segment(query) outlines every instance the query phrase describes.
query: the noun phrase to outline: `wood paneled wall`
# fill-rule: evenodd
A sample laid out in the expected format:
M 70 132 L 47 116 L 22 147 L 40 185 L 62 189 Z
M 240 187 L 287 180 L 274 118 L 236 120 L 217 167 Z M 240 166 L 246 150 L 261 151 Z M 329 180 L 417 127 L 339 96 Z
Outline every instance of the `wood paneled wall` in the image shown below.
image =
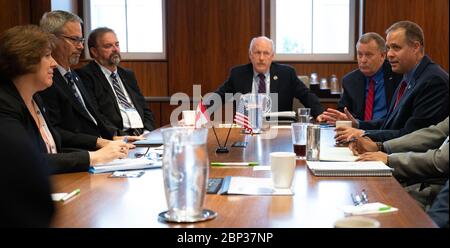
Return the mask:
M 439 64 L 448 72 L 449 70 L 449 0 L 372 0 L 365 1 L 364 26 L 366 32 L 372 31 L 380 34 L 385 38 L 385 30 L 392 24 L 401 20 L 409 20 L 414 22 L 421 26 L 424 32 L 425 40 L 425 51 L 435 62 Z
M 192 84 L 202 84 L 202 94 L 213 91 L 225 80 L 232 66 L 248 63 L 248 46 L 250 39 L 262 34 L 261 21 L 261 0 L 166 0 L 166 9 L 167 59 L 162 61 L 126 61 L 121 64 L 135 71 L 141 90 L 145 96 L 168 96 L 177 92 L 184 92 L 192 96 Z M 408 19 L 421 25 L 425 33 L 426 51 L 434 61 L 442 65 L 445 70 L 449 71 L 449 24 L 449 0 L 371 0 L 364 2 L 364 32 L 373 31 L 385 36 L 384 31 L 395 21 Z M 21 25 L 29 23 L 37 23 L 41 15 L 50 9 L 50 0 L 0 0 L 0 32 L 15 25 Z M 343 62 L 289 62 L 296 68 L 298 75 L 309 75 L 313 72 L 317 72 L 320 77 L 328 77 L 334 73 L 339 78 L 357 67 L 356 61 Z M 155 110 L 158 119 L 164 124 L 168 123 L 171 107 L 166 105 L 151 104 L 152 108 L 162 109 Z M 266 17 L 269 18 L 269 0 L 264 0 Z M 268 18 L 265 23 L 266 34 L 268 33 Z

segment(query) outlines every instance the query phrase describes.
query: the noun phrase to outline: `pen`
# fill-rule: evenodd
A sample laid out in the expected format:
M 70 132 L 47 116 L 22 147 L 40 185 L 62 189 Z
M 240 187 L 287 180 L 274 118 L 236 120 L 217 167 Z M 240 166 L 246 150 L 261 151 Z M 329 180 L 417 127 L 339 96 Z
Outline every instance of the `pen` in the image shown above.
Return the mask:
M 65 196 L 60 200 L 65 201 L 66 201 L 73 197 L 74 196 L 79 194 L 80 193 L 80 189 L 75 189 L 75 190 Z
M 255 166 L 259 164 L 258 162 L 211 162 L 211 166 Z
M 386 207 L 382 207 L 378 208 L 378 211 L 386 211 L 391 209 L 391 206 L 384 206 Z

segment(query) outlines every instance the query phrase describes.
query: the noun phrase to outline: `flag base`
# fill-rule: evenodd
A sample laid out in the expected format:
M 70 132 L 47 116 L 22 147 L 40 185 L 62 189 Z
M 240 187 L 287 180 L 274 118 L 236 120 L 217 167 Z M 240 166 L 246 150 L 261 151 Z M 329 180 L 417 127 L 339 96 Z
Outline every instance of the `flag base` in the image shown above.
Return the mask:
M 228 153 L 229 151 L 227 147 L 219 147 L 216 149 L 216 153 Z

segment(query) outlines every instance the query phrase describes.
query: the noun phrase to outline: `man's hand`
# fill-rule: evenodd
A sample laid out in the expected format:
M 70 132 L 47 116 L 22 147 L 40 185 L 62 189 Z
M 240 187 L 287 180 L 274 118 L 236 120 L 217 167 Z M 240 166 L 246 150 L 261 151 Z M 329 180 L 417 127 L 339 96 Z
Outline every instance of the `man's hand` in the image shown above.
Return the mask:
M 345 107 L 344 109 L 345 113 L 343 113 L 335 109 L 329 108 L 328 109 L 318 116 L 316 119 L 319 122 L 326 122 L 329 124 L 335 125 L 336 121 L 339 120 L 351 120 L 353 124 L 353 122 L 354 122 L 353 126 L 356 127 L 356 121 L 351 114 Z
M 354 155 L 365 154 L 363 153 L 370 152 L 376 152 L 378 151 L 378 147 L 376 143 L 372 141 L 369 137 L 357 137 L 355 141 L 350 143 L 349 147 L 352 151 Z
M 366 152 L 358 157 L 356 161 L 380 161 L 387 165 L 388 161 L 388 156 L 386 153 L 380 152 Z
M 355 139 L 363 135 L 364 131 L 362 130 L 350 127 L 346 127 L 342 126 L 340 127 L 338 127 L 335 129 L 336 133 L 335 137 L 336 141 L 342 143 L 349 142 L 353 139 Z

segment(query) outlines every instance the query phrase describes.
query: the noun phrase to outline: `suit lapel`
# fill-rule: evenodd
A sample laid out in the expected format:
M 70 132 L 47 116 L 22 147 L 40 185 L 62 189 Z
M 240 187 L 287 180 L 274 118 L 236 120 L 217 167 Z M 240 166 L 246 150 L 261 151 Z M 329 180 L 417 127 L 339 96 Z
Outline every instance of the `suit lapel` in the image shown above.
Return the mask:
M 358 73 L 357 76 L 356 80 L 354 83 L 355 91 L 357 92 L 356 97 L 356 102 L 359 103 L 360 103 L 355 112 L 358 113 L 356 112 L 362 113 L 362 117 L 364 117 L 365 108 L 366 88 L 366 78 L 363 73 Z M 359 82 L 363 82 L 364 83 L 359 83 Z
M 251 93 L 253 89 L 252 90 L 253 82 L 253 69 L 252 64 L 248 64 L 246 72 L 243 76 L 242 80 L 244 81 L 242 82 L 238 82 L 241 86 L 242 84 L 243 90 L 241 91 L 237 90 L 237 92 L 242 92 L 242 94 Z
M 399 101 L 396 108 L 392 110 L 392 114 L 388 117 L 387 121 L 384 123 L 383 127 L 387 127 L 387 126 L 394 118 L 398 113 L 400 109 L 407 100 L 414 89 L 416 84 L 416 81 L 420 76 L 425 69 L 430 63 L 431 62 L 427 56 L 425 56 L 420 63 L 415 72 L 413 77 L 409 83 L 403 95 Z M 393 97 L 396 98 L 397 94 L 397 92 L 399 89 L 401 84 L 399 84 Z M 395 103 L 395 99 L 394 98 L 392 102 L 391 100 L 391 107 L 392 109 Z
M 97 78 L 99 79 L 99 82 L 104 90 L 107 92 L 107 95 L 111 100 L 114 104 L 115 109 L 119 114 L 120 112 L 120 111 L 115 95 L 111 86 L 111 85 L 106 77 L 100 67 L 96 62 L 92 61 L 91 62 L 92 70 Z
M 279 77 L 278 72 L 276 69 L 276 65 L 274 65 L 273 62 L 270 68 L 270 93 L 280 92 L 279 91 Z
M 83 116 L 92 122 L 92 120 L 84 108 L 74 95 L 72 90 L 57 68 L 55 68 L 54 71 L 55 82 L 56 87 L 60 88 L 60 90 L 71 103 L 75 110 L 77 111 Z M 76 77 L 75 82 L 81 94 L 86 94 L 80 89 L 78 76 L 74 76 Z M 83 99 L 87 105 L 87 103 L 85 97 L 83 97 Z M 76 74 L 72 71 L 72 73 Z

